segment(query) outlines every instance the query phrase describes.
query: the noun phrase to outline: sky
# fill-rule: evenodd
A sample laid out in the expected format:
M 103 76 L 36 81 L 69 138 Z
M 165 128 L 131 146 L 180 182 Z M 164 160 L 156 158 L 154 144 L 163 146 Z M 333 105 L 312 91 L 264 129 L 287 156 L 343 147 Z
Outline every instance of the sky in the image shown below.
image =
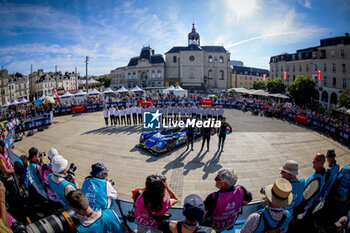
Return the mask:
M 130 1 L 100 0 L 10 1 L 0 0 L 0 64 L 11 73 L 18 72 L 26 75 L 30 73 L 30 66 L 33 65 L 33 72 L 41 68 L 46 72 L 55 70 L 73 72 L 76 66 L 80 74 L 85 75 L 85 56 L 89 56 L 89 75 L 109 74 L 115 68 L 127 65 L 131 57 L 138 56 L 143 46 L 151 46 L 157 54 L 164 54 L 174 46 L 187 46 L 187 37 L 194 21 L 196 30 L 200 35 L 201 45 L 223 45 L 231 54 L 231 60 L 242 60 L 246 66 L 269 69 L 269 57 L 285 52 L 292 53 L 299 49 L 318 46 L 321 39 L 339 36 L 343 36 L 345 32 L 350 32 L 350 5 L 347 0 L 183 0 L 139 0 Z

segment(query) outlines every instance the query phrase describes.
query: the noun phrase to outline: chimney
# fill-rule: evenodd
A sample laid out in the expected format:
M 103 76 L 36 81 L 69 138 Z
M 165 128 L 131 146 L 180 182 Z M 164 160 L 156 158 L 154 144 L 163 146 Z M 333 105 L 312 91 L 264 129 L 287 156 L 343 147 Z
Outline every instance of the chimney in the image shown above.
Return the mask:
M 43 69 L 38 69 L 38 75 L 40 78 L 43 74 Z

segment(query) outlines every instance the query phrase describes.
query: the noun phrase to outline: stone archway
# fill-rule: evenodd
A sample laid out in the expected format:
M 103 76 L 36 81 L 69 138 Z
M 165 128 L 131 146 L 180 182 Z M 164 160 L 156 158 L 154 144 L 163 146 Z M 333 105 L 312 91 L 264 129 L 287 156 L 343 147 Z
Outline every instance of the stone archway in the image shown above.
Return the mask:
M 328 92 L 327 91 L 323 91 L 322 94 L 321 99 L 322 103 L 323 101 L 327 103 L 328 103 Z
M 330 97 L 330 103 L 333 104 L 337 104 L 338 98 L 337 94 L 333 92 Z

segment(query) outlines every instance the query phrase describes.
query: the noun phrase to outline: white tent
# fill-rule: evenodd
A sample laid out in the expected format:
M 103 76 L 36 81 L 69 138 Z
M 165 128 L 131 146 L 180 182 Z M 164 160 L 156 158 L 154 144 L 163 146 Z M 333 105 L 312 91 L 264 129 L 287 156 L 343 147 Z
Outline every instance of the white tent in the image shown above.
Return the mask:
M 172 84 L 171 86 L 163 90 L 163 94 L 167 94 L 175 90 L 174 86 Z
M 24 104 L 29 102 L 24 98 L 22 98 L 19 102 L 19 104 Z
M 66 93 L 60 96 L 60 101 L 61 103 L 65 103 L 71 101 L 74 96 L 75 95 L 73 95 L 67 91 Z
M 174 95 L 181 96 L 181 97 L 186 96 L 188 95 L 188 91 L 184 89 L 179 86 L 176 86 L 173 92 L 174 92 Z
M 11 105 L 16 105 L 20 103 L 17 101 L 17 100 L 13 100 L 11 103 Z
M 52 94 L 50 97 L 54 99 L 57 99 L 55 94 Z
M 128 93 L 129 92 L 123 85 L 121 88 L 116 91 L 118 93 Z
M 10 103 L 6 101 L 6 103 L 0 107 L 5 108 L 6 108 L 11 105 Z
M 136 92 L 144 92 L 144 90 L 143 90 L 136 85 L 133 89 L 132 89 L 129 91 Z
M 68 90 L 66 93 L 60 96 L 60 98 L 71 98 L 73 96 Z M 45 98 L 45 97 L 44 96 L 44 98 Z
M 100 95 L 100 92 L 98 91 L 94 88 L 93 90 L 88 93 L 89 97 L 91 95 Z
M 108 86 L 108 89 L 107 87 L 103 93 L 104 94 L 114 94 L 114 91 L 110 88 Z
M 86 96 L 87 94 L 87 93 L 81 90 L 80 90 L 74 95 L 75 97 Z
M 43 95 L 38 99 L 41 100 L 45 100 L 45 96 Z

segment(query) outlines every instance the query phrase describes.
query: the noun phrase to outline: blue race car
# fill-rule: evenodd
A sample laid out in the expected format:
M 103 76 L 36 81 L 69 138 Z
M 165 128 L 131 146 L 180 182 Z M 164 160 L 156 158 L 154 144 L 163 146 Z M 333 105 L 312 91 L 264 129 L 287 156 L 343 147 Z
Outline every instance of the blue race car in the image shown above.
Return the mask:
M 163 130 L 159 131 L 149 132 L 145 132 L 141 134 L 138 146 L 149 150 L 152 152 L 157 154 L 162 153 L 169 151 L 171 151 L 177 147 L 187 142 L 187 137 L 186 128 L 174 127 L 172 128 L 164 128 Z M 195 129 L 195 137 L 201 136 L 200 135 L 200 131 L 197 129 Z

